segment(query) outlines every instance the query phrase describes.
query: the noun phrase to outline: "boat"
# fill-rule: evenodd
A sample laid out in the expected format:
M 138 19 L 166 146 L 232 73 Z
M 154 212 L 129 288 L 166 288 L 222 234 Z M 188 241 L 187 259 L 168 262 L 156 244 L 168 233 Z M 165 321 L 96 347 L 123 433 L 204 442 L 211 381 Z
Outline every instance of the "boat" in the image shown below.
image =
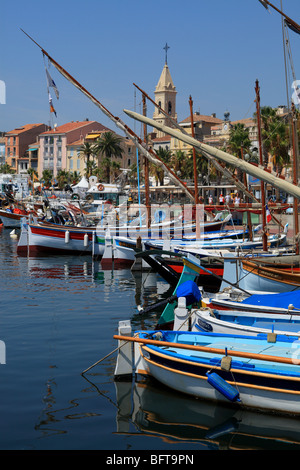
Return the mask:
M 204 308 L 204 309 L 193 310 L 192 319 L 192 325 L 191 330 L 198 332 L 208 331 L 216 333 L 224 334 L 249 335 L 254 336 L 271 333 L 275 335 L 284 335 L 293 337 L 299 340 L 300 336 L 300 310 L 287 314 L 273 313 L 248 312 L 229 310 L 220 310 Z
M 119 334 L 113 337 L 118 341 L 122 351 L 118 356 L 115 371 L 115 378 L 131 373 L 149 376 L 171 389 L 193 397 L 230 404 L 240 408 L 248 408 L 272 413 L 300 415 L 300 392 L 299 343 L 293 337 L 277 336 L 275 343 L 269 335 L 254 336 L 211 333 L 202 333 L 175 331 L 137 331 L 131 337 L 130 326 L 123 323 L 119 327 Z M 126 356 L 131 350 L 131 343 L 134 343 L 134 356 Z M 125 330 L 127 334 L 120 334 Z
M 20 228 L 21 224 L 21 219 L 28 215 L 28 211 L 22 211 L 22 213 L 18 211 L 17 212 L 8 210 L 0 209 L 0 217 L 4 227 L 7 228 Z
M 265 260 L 253 260 L 244 260 L 241 262 L 239 286 L 246 288 L 251 291 L 286 292 L 298 289 L 300 288 L 300 265 L 296 266 L 290 265 L 285 265 L 281 263 L 272 264 Z
M 247 295 L 242 291 L 236 292 L 235 295 L 228 291 L 216 293 L 212 295 L 207 295 L 202 298 L 202 306 L 212 309 L 222 310 L 231 310 L 240 311 L 246 313 L 278 313 L 287 315 L 293 313 L 300 313 L 300 290 L 293 291 L 276 293 L 267 293 L 261 292 L 257 294 Z
M 92 254 L 95 246 L 94 243 L 95 227 L 80 227 L 70 226 L 45 222 L 28 223 L 25 219 L 21 227 L 21 232 L 17 248 L 17 255 L 33 256 L 49 254 Z
M 184 269 L 185 263 L 187 258 L 182 254 L 164 250 L 146 250 L 135 253 L 135 258 L 141 258 L 156 272 L 174 287 L 176 286 Z M 208 293 L 215 293 L 219 292 L 220 287 L 222 280 L 224 268 L 223 260 L 207 253 L 207 256 L 201 257 L 201 266 L 205 269 L 197 269 L 197 282 L 199 286 L 202 286 L 203 290 Z M 190 258 L 192 255 L 188 255 Z

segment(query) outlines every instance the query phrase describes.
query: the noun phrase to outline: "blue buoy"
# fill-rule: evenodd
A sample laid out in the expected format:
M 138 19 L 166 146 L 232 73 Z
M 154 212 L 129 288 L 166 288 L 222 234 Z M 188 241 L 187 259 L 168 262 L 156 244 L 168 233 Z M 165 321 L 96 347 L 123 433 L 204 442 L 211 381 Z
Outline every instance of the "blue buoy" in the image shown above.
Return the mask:
M 214 373 L 206 373 L 207 378 L 209 384 L 211 385 L 224 396 L 229 400 L 233 402 L 238 401 L 240 401 L 239 397 L 239 393 L 234 387 L 229 384 L 222 378 L 217 374 L 213 372 Z

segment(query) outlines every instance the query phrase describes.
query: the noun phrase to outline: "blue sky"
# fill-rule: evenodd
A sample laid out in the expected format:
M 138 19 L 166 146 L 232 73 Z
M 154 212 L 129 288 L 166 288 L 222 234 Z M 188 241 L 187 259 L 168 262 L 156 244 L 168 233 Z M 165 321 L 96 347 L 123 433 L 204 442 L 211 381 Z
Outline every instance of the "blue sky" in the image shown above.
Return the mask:
M 104 1 L 100 0 L 53 0 L 49 3 L 36 0 L 3 0 L 1 6 L 2 11 L 0 78 L 6 85 L 6 104 L 0 104 L 0 131 L 8 131 L 23 124 L 42 122 L 48 124 L 50 119 L 44 62 L 41 51 L 21 32 L 20 27 L 29 34 L 59 63 L 100 101 L 113 114 L 120 117 L 139 134 L 139 126 L 123 113 L 124 108 L 141 111 L 141 96 L 132 84 L 135 83 L 152 97 L 164 65 L 165 56 L 164 45 L 169 43 L 168 64 L 177 92 L 177 112 L 179 122 L 189 115 L 189 95 L 193 98 L 194 110 L 204 114 L 215 113 L 222 120 L 224 112 L 229 111 L 232 121 L 252 116 L 255 110 L 255 79 L 259 80 L 261 95 L 261 105 L 279 106 L 286 103 L 286 96 L 281 21 L 281 16 L 273 10 L 269 14 L 258 0 L 201 0 L 186 2 L 179 0 L 121 0 Z M 53 103 L 58 115 L 53 121 L 59 125 L 72 120 L 96 120 L 116 131 L 115 125 L 92 103 L 76 89 L 51 66 L 49 70 L 61 94 L 58 102 L 52 92 Z M 300 77 L 300 36 L 290 31 L 289 35 L 296 77 Z M 300 24 L 299 0 L 282 0 L 284 12 Z M 153 106 L 148 103 L 148 116 L 152 117 Z M 273 4 L 280 8 L 280 0 L 272 0 Z

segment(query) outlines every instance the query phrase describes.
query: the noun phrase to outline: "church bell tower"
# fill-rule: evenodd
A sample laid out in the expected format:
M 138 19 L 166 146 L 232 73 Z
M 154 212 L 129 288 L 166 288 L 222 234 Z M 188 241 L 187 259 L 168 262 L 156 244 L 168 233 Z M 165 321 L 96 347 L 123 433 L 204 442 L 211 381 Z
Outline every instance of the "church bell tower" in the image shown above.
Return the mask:
M 174 120 L 177 121 L 176 106 L 176 96 L 177 92 L 172 80 L 167 61 L 167 52 L 170 47 L 166 44 L 164 48 L 165 52 L 165 64 L 163 69 L 159 80 L 154 93 L 155 97 L 155 101 L 160 107 L 163 110 Z M 173 127 L 168 117 L 163 114 L 156 106 L 155 108 L 153 118 L 157 122 L 168 126 Z M 161 137 L 165 134 L 155 128 L 154 132 L 157 132 L 157 137 Z

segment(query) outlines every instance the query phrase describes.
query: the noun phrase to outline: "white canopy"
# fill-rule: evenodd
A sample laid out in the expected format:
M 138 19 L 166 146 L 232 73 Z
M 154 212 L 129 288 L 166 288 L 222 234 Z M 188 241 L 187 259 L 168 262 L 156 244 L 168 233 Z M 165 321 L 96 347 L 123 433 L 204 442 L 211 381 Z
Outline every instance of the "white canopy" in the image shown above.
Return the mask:
M 73 186 L 72 185 L 72 189 L 80 188 L 84 188 L 88 189 L 89 185 L 89 184 L 86 178 L 83 176 L 79 183 Z

